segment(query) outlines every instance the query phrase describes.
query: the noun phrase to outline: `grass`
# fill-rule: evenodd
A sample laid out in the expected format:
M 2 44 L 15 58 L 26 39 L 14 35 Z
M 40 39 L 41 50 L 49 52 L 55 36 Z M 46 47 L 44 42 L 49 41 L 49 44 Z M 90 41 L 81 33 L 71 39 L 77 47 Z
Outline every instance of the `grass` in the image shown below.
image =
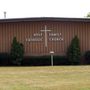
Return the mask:
M 55 67 L 57 66 L 52 67 L 48 66 L 50 67 L 0 67 L 0 90 L 90 90 L 90 66 L 59 66 Z

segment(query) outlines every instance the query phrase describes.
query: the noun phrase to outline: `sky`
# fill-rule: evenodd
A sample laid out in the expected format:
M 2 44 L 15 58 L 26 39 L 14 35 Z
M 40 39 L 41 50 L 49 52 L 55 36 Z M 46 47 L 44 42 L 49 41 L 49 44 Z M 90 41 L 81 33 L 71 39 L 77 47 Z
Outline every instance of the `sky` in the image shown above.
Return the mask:
M 0 19 L 3 19 L 4 17 L 4 11 L 6 11 L 7 12 L 6 17 L 9 18 L 21 18 L 36 17 L 69 17 L 78 18 L 82 18 L 86 16 L 89 11 L 90 13 L 90 0 L 0 0 Z

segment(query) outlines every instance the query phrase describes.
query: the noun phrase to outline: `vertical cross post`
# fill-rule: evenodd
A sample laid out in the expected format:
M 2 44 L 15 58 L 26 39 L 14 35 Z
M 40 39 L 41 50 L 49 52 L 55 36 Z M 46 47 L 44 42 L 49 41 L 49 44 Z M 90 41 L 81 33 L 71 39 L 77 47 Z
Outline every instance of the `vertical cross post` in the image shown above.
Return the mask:
M 43 32 L 44 32 L 45 38 L 45 47 L 47 47 L 48 38 L 47 33 L 48 32 L 52 30 L 48 30 L 46 25 L 45 24 L 45 29 L 40 31 Z

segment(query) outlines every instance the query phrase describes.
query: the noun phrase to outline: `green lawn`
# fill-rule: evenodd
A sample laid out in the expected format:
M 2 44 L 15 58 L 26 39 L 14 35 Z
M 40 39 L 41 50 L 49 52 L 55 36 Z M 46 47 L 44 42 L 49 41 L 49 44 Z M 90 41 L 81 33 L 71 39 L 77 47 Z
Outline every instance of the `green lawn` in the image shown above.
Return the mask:
M 0 67 L 0 90 L 90 90 L 90 66 L 57 66 L 59 67 L 53 66 L 55 67 L 50 66 L 48 67 Z

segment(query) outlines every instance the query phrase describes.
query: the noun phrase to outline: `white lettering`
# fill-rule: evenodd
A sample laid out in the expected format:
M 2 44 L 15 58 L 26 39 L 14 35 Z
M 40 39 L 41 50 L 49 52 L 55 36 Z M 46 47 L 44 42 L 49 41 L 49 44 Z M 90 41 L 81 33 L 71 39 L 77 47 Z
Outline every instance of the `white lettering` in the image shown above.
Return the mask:
M 52 37 L 57 37 L 61 36 L 61 33 L 49 33 L 49 36 Z
M 43 38 L 29 38 L 25 40 L 29 42 L 32 41 L 32 42 L 39 41 L 43 41 Z
M 33 36 L 36 37 L 38 36 L 42 36 L 42 33 L 34 33 Z
M 56 37 L 53 37 L 49 38 L 49 41 L 63 41 L 63 38 L 59 37 L 61 38 Z
M 41 32 L 40 33 L 35 33 L 32 35 L 32 37 L 26 38 L 26 41 L 28 41 L 28 42 L 39 42 L 40 41 L 40 42 L 44 40 L 45 41 L 45 47 L 47 47 L 48 46 L 48 41 L 63 41 L 64 39 L 62 38 L 62 34 L 57 32 L 55 33 L 55 32 L 50 32 L 51 30 L 48 30 L 46 24 L 44 30 L 40 30 Z M 44 34 L 43 34 L 44 33 Z M 44 36 L 43 36 L 44 35 Z

